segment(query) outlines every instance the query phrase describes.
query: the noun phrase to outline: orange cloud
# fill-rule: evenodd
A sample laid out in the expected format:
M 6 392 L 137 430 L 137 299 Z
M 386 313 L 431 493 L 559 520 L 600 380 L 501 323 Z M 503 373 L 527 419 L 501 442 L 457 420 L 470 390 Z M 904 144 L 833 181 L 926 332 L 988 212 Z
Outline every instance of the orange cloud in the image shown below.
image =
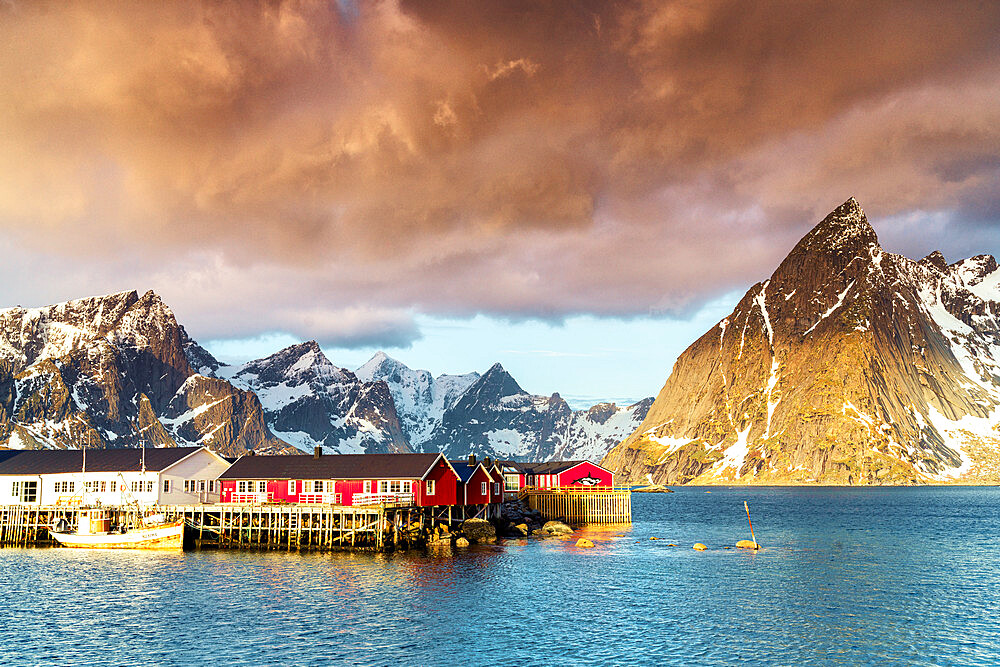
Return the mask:
M 216 283 L 260 297 L 265 273 L 285 286 L 265 290 L 276 305 L 297 302 L 302 312 L 352 313 L 351 337 L 368 322 L 411 332 L 406 313 L 421 311 L 551 317 L 580 312 L 622 315 L 687 308 L 710 295 L 764 275 L 804 229 L 848 196 L 857 195 L 874 218 L 947 211 L 955 225 L 997 222 L 1000 148 L 1000 8 L 989 3 L 842 2 L 818 6 L 796 2 L 583 2 L 570 6 L 521 2 L 361 3 L 346 13 L 335 3 L 304 0 L 255 4 L 188 0 L 174 3 L 18 3 L 0 13 L 0 232 L 25 252 L 124 267 L 131 280 L 183 284 L 204 252 L 215 258 Z M 403 316 L 358 317 L 373 302 Z M 225 293 L 211 287 L 201 298 L 219 300 Z

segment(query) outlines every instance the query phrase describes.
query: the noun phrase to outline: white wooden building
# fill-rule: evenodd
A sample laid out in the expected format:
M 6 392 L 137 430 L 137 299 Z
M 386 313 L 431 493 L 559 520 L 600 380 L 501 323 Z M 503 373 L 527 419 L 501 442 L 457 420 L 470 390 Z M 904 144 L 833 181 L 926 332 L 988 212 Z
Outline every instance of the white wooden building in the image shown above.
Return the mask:
M 4 452 L 0 459 L 0 505 L 90 505 L 117 506 L 135 501 L 142 505 L 167 504 L 190 504 L 218 502 L 220 488 L 217 478 L 231 466 L 229 461 L 205 447 L 179 447 L 148 449 L 27 450 Z

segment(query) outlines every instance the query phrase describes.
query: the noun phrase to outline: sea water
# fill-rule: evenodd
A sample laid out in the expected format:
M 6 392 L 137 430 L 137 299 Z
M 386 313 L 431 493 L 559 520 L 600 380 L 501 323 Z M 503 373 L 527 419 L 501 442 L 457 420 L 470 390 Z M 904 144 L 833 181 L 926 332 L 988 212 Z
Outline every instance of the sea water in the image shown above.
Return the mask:
M 671 494 L 634 494 L 631 527 L 587 527 L 568 540 L 515 540 L 463 550 L 377 555 L 373 554 L 201 551 L 173 554 L 57 549 L 0 549 L 0 665 L 542 665 L 559 664 L 1000 665 L 1000 488 L 684 488 Z M 760 552 L 728 548 L 750 535 L 743 500 L 749 502 Z M 597 543 L 592 550 L 573 546 L 581 534 Z M 709 546 L 705 552 L 691 549 L 695 541 Z

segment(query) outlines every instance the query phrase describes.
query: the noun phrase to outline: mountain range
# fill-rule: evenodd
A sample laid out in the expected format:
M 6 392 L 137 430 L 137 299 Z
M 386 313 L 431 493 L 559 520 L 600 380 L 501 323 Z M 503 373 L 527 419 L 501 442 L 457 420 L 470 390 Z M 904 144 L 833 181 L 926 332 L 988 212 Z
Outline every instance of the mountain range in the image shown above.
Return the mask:
M 317 446 L 331 453 L 442 451 L 453 457 L 477 455 L 519 459 L 598 458 L 638 426 L 653 399 L 623 408 L 603 403 L 585 411 L 573 411 L 560 396 L 529 396 L 498 363 L 485 373 L 432 376 L 428 371 L 414 370 L 380 352 L 355 372 L 333 365 L 315 341 L 290 346 L 267 357 L 236 366 L 222 364 L 189 336 L 157 294 L 131 291 L 33 309 L 15 308 L 0 311 L 0 443 L 12 447 L 125 447 L 205 444 L 224 454 L 312 451 Z
M 640 427 L 604 457 L 604 465 L 617 471 L 624 481 L 668 483 L 835 484 L 904 484 L 957 481 L 994 482 L 1000 479 L 1000 433 L 997 429 L 1000 400 L 1000 271 L 993 256 L 981 255 L 950 264 L 937 251 L 918 261 L 884 251 L 860 204 L 853 197 L 830 214 L 797 244 L 769 278 L 751 287 L 729 315 L 683 351 Z

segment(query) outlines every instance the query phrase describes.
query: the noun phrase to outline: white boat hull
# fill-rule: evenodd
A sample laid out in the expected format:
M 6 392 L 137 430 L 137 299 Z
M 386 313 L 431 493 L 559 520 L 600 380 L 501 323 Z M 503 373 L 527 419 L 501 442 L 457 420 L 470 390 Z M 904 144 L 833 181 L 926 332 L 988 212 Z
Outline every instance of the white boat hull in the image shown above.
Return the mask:
M 53 538 L 65 547 L 78 548 L 131 549 L 181 550 L 183 546 L 183 537 L 184 523 L 180 521 L 174 523 L 128 531 L 124 533 L 103 533 L 83 535 L 50 531 Z

